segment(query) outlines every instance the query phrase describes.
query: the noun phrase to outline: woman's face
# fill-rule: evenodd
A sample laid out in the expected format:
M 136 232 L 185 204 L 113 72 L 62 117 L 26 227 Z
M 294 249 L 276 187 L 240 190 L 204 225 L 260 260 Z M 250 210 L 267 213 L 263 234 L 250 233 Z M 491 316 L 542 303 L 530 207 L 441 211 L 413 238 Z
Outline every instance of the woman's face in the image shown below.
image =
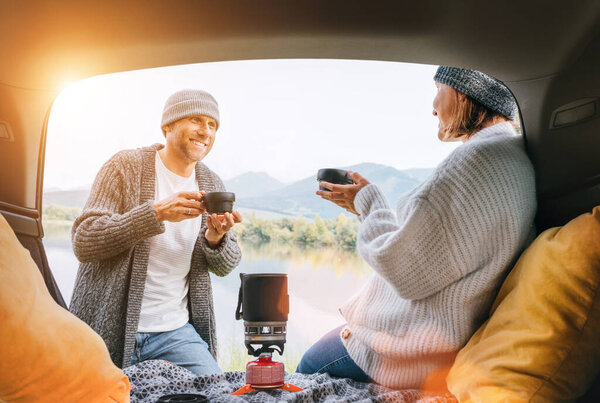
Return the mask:
M 438 138 L 442 141 L 449 142 L 460 140 L 457 137 L 447 132 L 446 129 L 451 121 L 451 119 L 458 108 L 459 97 L 457 91 L 453 88 L 447 85 L 436 82 L 435 84 L 437 88 L 437 94 L 433 101 L 433 115 L 439 118 L 438 133 Z

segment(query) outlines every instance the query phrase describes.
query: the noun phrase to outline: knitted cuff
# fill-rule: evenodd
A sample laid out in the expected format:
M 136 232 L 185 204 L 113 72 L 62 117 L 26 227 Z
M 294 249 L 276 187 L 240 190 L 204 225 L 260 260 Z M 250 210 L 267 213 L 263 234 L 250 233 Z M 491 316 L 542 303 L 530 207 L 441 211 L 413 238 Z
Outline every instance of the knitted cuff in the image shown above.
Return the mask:
M 363 188 L 356 194 L 354 202 L 355 209 L 361 215 L 358 217 L 361 222 L 373 211 L 381 209 L 389 209 L 387 201 L 384 195 L 378 187 L 372 183 Z
M 148 238 L 164 232 L 165 228 L 164 223 L 158 221 L 153 204 L 154 200 L 150 200 L 131 210 L 131 220 L 135 238 L 142 239 Z
M 201 232 L 199 236 L 201 248 L 207 260 L 209 270 L 219 276 L 225 276 L 235 268 L 241 259 L 241 252 L 235 236 L 229 231 L 224 235 L 218 247 L 214 249 L 210 247 L 204 235 L 206 227 L 202 227 Z

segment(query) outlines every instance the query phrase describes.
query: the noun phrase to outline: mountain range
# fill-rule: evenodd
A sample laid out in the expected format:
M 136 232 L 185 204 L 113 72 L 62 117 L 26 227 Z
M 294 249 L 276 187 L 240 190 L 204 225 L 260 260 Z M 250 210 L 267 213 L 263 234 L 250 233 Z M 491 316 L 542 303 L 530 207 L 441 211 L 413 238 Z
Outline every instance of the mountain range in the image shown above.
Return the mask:
M 263 172 L 248 172 L 223 182 L 228 190 L 236 193 L 235 209 L 240 209 L 244 213 L 254 213 L 258 216 L 296 216 L 300 215 L 312 218 L 316 214 L 324 218 L 337 216 L 341 213 L 347 213 L 343 209 L 315 195 L 318 185 L 316 175 L 287 184 L 283 183 Z M 385 194 L 392 208 L 400 195 L 412 189 L 424 180 L 433 172 L 433 168 L 426 168 L 399 170 L 389 166 L 372 163 L 363 163 L 342 168 L 358 172 L 372 183 L 377 184 Z M 68 190 L 57 190 L 53 189 L 45 191 L 43 197 L 43 204 L 53 204 L 74 207 L 82 207 L 87 199 L 91 186 Z
M 236 188 L 235 184 L 225 180 L 226 188 L 236 193 L 236 205 L 257 210 L 264 210 L 292 216 L 301 215 L 312 218 L 316 214 L 324 218 L 337 216 L 346 211 L 330 202 L 326 201 L 315 195 L 318 185 L 316 175 L 288 184 L 275 183 L 270 187 L 263 188 L 262 192 L 253 196 L 247 196 Z M 371 163 L 363 163 L 356 165 L 341 168 L 358 172 L 372 183 L 378 184 L 392 206 L 400 195 L 414 188 L 426 178 L 434 169 L 414 169 L 401 171 L 389 166 Z M 256 183 L 255 188 L 260 188 L 260 183 Z

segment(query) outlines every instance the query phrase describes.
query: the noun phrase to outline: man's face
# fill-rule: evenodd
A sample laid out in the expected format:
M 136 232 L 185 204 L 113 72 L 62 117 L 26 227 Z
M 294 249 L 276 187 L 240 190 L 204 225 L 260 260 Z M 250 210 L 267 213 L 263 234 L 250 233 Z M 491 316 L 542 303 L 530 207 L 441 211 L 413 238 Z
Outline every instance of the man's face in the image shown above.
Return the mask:
M 184 118 L 164 127 L 167 145 L 179 157 L 190 163 L 202 160 L 212 148 L 214 142 L 217 129 L 217 124 L 216 120 L 210 117 L 202 115 L 197 115 Z

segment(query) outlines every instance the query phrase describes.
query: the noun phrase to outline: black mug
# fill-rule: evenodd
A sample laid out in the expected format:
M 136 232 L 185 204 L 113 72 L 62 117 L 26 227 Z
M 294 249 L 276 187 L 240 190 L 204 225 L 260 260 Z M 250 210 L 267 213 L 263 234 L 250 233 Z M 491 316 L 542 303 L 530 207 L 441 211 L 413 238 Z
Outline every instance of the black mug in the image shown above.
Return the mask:
M 319 169 L 317 176 L 317 181 L 319 182 L 324 181 L 335 184 L 340 184 L 344 185 L 349 184 L 354 184 L 353 180 L 349 177 L 348 171 L 340 169 L 332 168 Z M 319 190 L 330 190 L 320 186 L 319 186 Z
M 205 193 L 203 201 L 208 213 L 211 214 L 215 213 L 218 214 L 222 214 L 226 212 L 232 212 L 233 208 L 233 204 L 235 200 L 235 193 L 231 192 L 222 192 L 217 191 Z

